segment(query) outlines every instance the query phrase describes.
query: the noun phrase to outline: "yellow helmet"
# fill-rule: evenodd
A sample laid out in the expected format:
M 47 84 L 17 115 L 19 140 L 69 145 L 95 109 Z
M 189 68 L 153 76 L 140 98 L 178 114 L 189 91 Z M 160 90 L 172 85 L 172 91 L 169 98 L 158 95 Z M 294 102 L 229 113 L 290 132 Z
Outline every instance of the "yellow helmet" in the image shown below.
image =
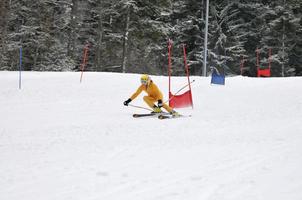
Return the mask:
M 144 74 L 140 77 L 142 78 L 140 79 L 142 84 L 146 85 L 149 84 L 149 83 L 151 79 L 149 76 L 150 75 Z

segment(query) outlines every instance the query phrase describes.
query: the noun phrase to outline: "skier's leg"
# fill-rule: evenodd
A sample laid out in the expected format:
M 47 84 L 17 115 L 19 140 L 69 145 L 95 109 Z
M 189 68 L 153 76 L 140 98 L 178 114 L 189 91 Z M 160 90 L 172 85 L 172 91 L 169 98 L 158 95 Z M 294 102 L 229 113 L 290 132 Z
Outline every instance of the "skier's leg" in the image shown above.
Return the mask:
M 143 100 L 144 98 L 144 100 L 148 105 L 150 107 L 154 110 L 152 111 L 156 113 L 161 113 L 162 111 L 161 109 L 154 104 L 154 102 L 158 101 L 157 100 L 149 96 L 144 96 Z
M 164 102 L 163 107 L 165 109 L 171 114 L 175 116 L 179 116 L 179 113 L 174 110 L 172 109 L 174 108 L 172 108 L 166 104 Z
M 157 100 L 149 96 L 144 96 L 143 99 L 147 104 L 149 107 L 153 109 L 155 105 L 154 106 L 154 102 Z
M 171 107 L 164 103 L 163 102 L 163 107 L 166 111 L 167 109 L 167 112 L 171 113 L 173 110 Z

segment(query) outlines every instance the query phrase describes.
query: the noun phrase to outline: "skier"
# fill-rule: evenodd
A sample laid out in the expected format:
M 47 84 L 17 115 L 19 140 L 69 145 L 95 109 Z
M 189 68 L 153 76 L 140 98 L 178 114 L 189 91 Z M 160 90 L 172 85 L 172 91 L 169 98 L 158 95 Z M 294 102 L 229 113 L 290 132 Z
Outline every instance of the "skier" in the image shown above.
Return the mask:
M 153 112 L 151 113 L 161 113 L 162 111 L 161 109 L 162 107 L 174 116 L 179 116 L 179 113 L 174 110 L 166 104 L 164 103 L 163 102 L 163 97 L 162 93 L 157 86 L 151 79 L 149 75 L 145 74 L 144 73 L 141 77 L 141 84 L 139 88 L 137 90 L 128 100 L 124 101 L 124 105 L 127 106 L 133 100 L 143 91 L 145 91 L 148 95 L 149 96 L 144 96 L 143 99 L 147 104 L 147 105 L 153 109 Z M 157 100 L 157 106 L 154 104 Z

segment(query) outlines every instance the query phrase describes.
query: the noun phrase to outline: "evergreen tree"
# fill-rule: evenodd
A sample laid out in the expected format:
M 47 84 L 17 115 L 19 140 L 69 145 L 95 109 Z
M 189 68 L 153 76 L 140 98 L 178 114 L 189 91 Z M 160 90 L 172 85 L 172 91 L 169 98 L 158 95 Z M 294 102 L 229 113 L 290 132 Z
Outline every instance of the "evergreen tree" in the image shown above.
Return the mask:
M 246 52 L 244 46 L 247 40 L 246 27 L 246 22 L 240 16 L 239 3 L 229 3 L 222 1 L 212 6 L 211 13 L 213 17 L 211 19 L 210 33 L 209 56 L 209 62 L 211 67 L 222 67 L 227 73 L 232 74 L 239 74 L 240 72 L 239 63 L 242 56 L 246 57 Z
M 174 75 L 184 75 L 185 71 L 183 59 L 183 54 L 182 45 L 185 44 L 187 49 L 187 58 L 189 67 L 192 74 L 201 74 L 201 68 L 203 61 L 203 37 L 204 21 L 202 18 L 202 2 L 195 0 L 181 0 L 177 1 L 173 1 L 171 8 L 172 8 L 172 13 L 171 17 L 172 29 L 171 38 L 174 42 L 173 49 L 173 63 Z
M 7 70 L 8 68 L 7 61 L 8 63 L 8 58 L 6 57 L 7 47 L 7 41 L 6 43 L 7 37 L 8 18 L 9 17 L 10 9 L 9 1 L 7 0 L 5 0 L 0 2 L 0 28 L 1 26 L 0 33 L 0 70 Z
M 90 44 L 88 64 L 85 70 L 94 71 L 119 71 L 139 73 L 167 74 L 167 42 L 170 37 L 174 43 L 172 51 L 173 75 L 185 75 L 183 57 L 182 44 L 186 44 L 188 62 L 191 74 L 200 75 L 203 63 L 204 21 L 205 0 L 107 0 L 39 0 L 35 1 L 23 0 L 1 0 L 0 5 L 0 70 L 17 70 L 19 61 L 19 48 L 23 47 L 23 66 L 25 70 L 53 70 L 57 71 L 74 70 L 80 70 L 83 53 L 83 49 L 86 44 Z M 302 2 L 298 0 L 279 0 L 275 1 L 261 0 L 236 0 L 232 1 L 212 0 L 210 6 L 209 40 L 208 44 L 209 54 L 208 65 L 212 67 L 223 66 L 227 74 L 240 74 L 240 58 L 246 58 L 244 73 L 250 76 L 256 76 L 256 48 L 260 49 L 261 67 L 267 67 L 268 51 L 272 47 L 272 76 L 293 76 L 302 74 L 302 24 L 301 20 L 302 10 Z
M 297 27 L 295 31 L 296 35 L 295 34 L 296 38 L 294 45 L 292 49 L 289 53 L 289 65 L 290 67 L 295 69 L 295 75 L 298 76 L 302 76 L 302 1 L 298 0 L 290 0 L 289 2 L 291 6 L 291 10 L 292 10 L 294 16 L 298 22 L 296 23 Z
M 40 22 L 39 37 L 39 43 L 38 47 L 34 53 L 36 60 L 34 66 L 34 70 L 45 71 L 45 70 L 49 71 L 51 70 L 56 71 L 60 71 L 71 70 L 73 66 L 73 62 L 67 55 L 67 35 L 64 31 L 68 23 L 66 16 L 67 11 L 68 7 L 66 5 L 68 2 L 52 0 L 40 0 L 39 10 L 41 11 L 38 17 Z M 35 56 L 38 54 L 38 57 Z
M 169 29 L 164 20 L 165 9 L 169 4 L 165 1 L 135 1 L 130 1 L 126 0 L 118 2 L 115 7 L 116 13 L 113 17 L 114 26 L 117 27 L 116 32 L 121 34 L 115 34 L 115 36 L 122 36 L 121 47 L 121 61 L 122 71 L 127 72 L 150 72 L 156 74 L 162 72 L 162 66 L 158 61 L 162 60 L 161 52 L 165 49 L 166 51 L 166 46 L 167 36 Z M 115 43 L 121 42 L 119 40 Z
M 12 1 L 11 7 L 12 11 L 9 21 L 9 38 L 8 55 L 11 59 L 12 70 L 16 70 L 16 65 L 18 58 L 18 50 L 21 46 L 23 50 L 23 62 L 24 70 L 36 70 L 40 71 L 49 70 L 61 71 L 64 66 L 69 65 L 69 63 L 66 59 L 66 48 L 61 43 L 67 39 L 62 36 L 62 32 L 56 25 L 62 26 L 63 30 L 65 25 L 63 14 L 66 10 L 62 10 L 62 6 L 55 1 L 56 0 L 50 1 L 41 0 L 33 2 L 29 2 L 28 0 L 23 0 L 19 1 Z
M 153 74 L 161 74 L 167 72 L 167 46 L 168 36 L 171 31 L 171 28 L 166 16 L 169 16 L 169 1 L 165 0 L 159 0 L 155 1 L 149 0 L 142 0 L 138 2 L 138 11 L 136 17 L 135 23 L 133 24 L 134 28 L 131 35 L 134 39 L 130 41 L 132 55 L 131 58 L 131 63 L 138 63 L 140 67 L 139 71 L 143 72 L 145 71 L 149 71 Z
M 272 48 L 273 53 L 272 58 L 273 63 L 272 68 L 273 75 L 278 76 L 290 76 L 295 74 L 295 68 L 290 65 L 289 56 L 295 46 L 297 40 L 300 40 L 297 36 L 297 31 L 299 26 L 300 18 L 296 18 L 291 7 L 291 5 L 287 4 L 283 1 L 277 2 L 272 3 L 271 7 L 270 12 L 266 13 L 265 17 L 267 20 L 266 27 L 263 32 L 261 40 L 261 49 L 268 52 L 268 48 Z M 280 4 L 283 3 L 283 5 Z

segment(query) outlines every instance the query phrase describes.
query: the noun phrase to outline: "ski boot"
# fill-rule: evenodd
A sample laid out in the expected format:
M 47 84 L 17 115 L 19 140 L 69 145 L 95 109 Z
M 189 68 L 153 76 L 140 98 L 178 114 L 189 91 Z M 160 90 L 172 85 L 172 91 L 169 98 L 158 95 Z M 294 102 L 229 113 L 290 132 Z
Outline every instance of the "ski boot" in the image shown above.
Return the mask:
M 156 113 L 154 114 L 162 113 L 162 112 L 161 108 L 158 107 L 154 105 L 153 110 L 151 113 Z
M 174 110 L 173 110 L 169 113 L 174 117 L 179 117 L 181 115 L 179 113 Z

